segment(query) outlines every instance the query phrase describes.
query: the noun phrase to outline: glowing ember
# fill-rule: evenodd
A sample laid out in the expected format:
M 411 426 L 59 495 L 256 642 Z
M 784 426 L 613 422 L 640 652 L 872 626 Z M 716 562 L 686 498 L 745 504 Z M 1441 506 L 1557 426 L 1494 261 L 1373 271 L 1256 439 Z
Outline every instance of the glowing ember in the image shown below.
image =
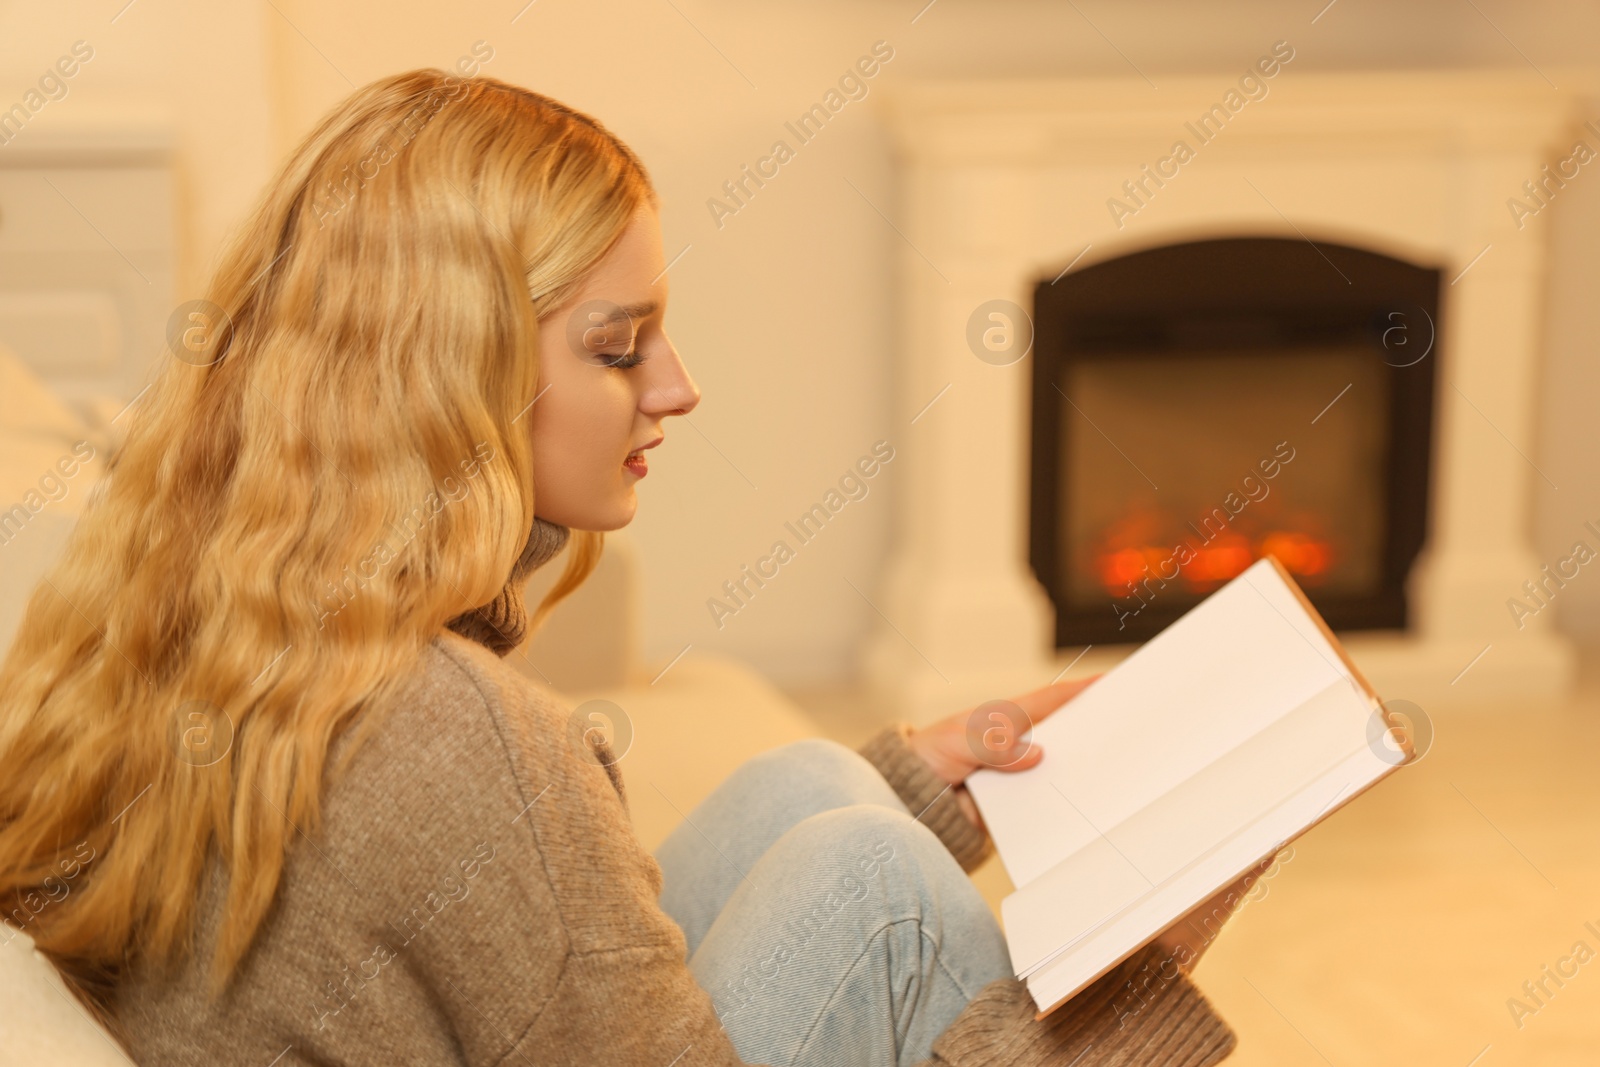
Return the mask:
M 1224 582 L 1245 570 L 1258 556 L 1252 549 L 1249 541 L 1243 536 L 1232 532 L 1222 534 L 1209 543 L 1197 549 L 1194 558 L 1183 570 L 1191 587 L 1212 585 Z
M 1291 573 L 1304 578 L 1317 578 L 1328 570 L 1332 553 L 1328 542 L 1295 532 L 1273 532 L 1263 539 L 1258 551 L 1275 555 Z
M 1331 543 L 1308 532 L 1293 530 L 1273 530 L 1255 539 L 1229 529 L 1198 546 L 1192 537 L 1186 542 L 1193 557 L 1179 567 L 1173 546 L 1121 543 L 1108 545 L 1094 561 L 1097 577 L 1104 588 L 1115 597 L 1125 595 L 1133 585 L 1153 575 L 1176 581 L 1193 592 L 1204 592 L 1236 576 L 1265 554 L 1275 555 L 1291 573 L 1306 584 L 1315 585 L 1328 571 L 1335 557 Z M 1131 517 L 1118 525 L 1124 537 L 1136 527 L 1148 538 L 1150 523 L 1142 517 Z

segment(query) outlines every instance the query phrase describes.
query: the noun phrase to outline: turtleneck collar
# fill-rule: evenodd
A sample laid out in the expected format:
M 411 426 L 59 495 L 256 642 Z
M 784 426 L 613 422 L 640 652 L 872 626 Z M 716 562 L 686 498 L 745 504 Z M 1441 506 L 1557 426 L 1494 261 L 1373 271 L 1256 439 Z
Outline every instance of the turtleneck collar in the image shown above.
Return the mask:
M 457 616 L 446 623 L 448 629 L 484 645 L 502 657 L 508 655 L 525 638 L 528 617 L 523 597 L 524 585 L 532 572 L 558 554 L 569 538 L 569 528 L 535 517 L 534 524 L 524 548 L 514 566 L 506 584 L 493 602 Z

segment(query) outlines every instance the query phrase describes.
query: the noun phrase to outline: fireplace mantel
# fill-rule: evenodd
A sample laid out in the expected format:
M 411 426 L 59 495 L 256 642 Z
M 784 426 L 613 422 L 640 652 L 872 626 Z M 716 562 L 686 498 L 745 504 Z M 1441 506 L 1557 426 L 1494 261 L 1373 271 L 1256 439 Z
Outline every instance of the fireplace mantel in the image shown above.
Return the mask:
M 998 298 L 1028 309 L 1034 284 L 1087 264 L 1167 243 L 1220 236 L 1283 236 L 1350 244 L 1441 269 L 1446 280 L 1436 366 L 1435 456 L 1429 539 L 1411 578 L 1412 625 L 1407 631 L 1352 633 L 1347 646 L 1382 694 L 1422 705 L 1561 692 L 1571 683 L 1573 654 L 1544 611 L 1518 625 L 1507 605 L 1545 565 L 1531 546 L 1532 447 L 1548 220 L 1516 216 L 1507 205 L 1582 139 L 1600 151 L 1600 135 L 1583 127 L 1577 92 L 1556 90 L 1529 71 L 1350 74 L 1302 73 L 1292 61 L 1261 82 L 1268 90 L 1196 137 L 1195 120 L 1235 88 L 1242 73 L 1160 80 L 1022 80 L 904 84 L 879 94 L 900 167 L 896 412 L 902 468 L 890 565 L 873 599 L 884 619 L 865 652 L 865 676 L 895 713 L 917 722 L 1048 682 L 1080 653 L 1053 648 L 1050 604 L 1027 565 L 1029 358 L 1005 365 L 979 359 L 968 345 L 968 321 L 979 306 Z M 1131 648 L 1094 647 L 1076 671 L 1103 669 Z M 1131 198 L 1123 183 L 1144 178 L 1146 164 L 1169 175 Z M 1180 139 L 1191 147 L 1189 159 L 1164 163 Z M 1569 181 L 1600 181 L 1598 159 Z

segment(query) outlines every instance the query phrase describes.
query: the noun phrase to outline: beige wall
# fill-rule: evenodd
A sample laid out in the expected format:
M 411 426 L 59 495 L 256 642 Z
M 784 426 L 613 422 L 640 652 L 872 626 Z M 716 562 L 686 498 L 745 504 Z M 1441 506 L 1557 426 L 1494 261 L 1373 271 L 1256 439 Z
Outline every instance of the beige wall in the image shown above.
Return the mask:
M 643 561 L 644 653 L 665 660 L 688 644 L 744 656 L 780 680 L 818 681 L 847 675 L 874 613 L 848 582 L 872 596 L 890 539 L 888 500 L 898 473 L 893 463 L 737 615 L 717 630 L 705 605 L 881 437 L 911 448 L 890 432 L 893 267 L 901 238 L 878 211 L 897 219 L 893 174 L 871 98 L 852 104 L 719 231 L 705 201 L 786 133 L 782 124 L 811 105 L 879 38 L 896 50 L 870 88 L 924 76 L 1129 75 L 1135 91 L 1158 92 L 1164 74 L 1213 72 L 1225 80 L 1279 38 L 1296 45 L 1295 70 L 1462 65 L 1503 67 L 1552 76 L 1592 62 L 1600 15 L 1580 3 L 1437 2 L 1386 5 L 1339 0 L 1316 20 L 1317 3 L 955 3 L 902 2 L 733 4 L 727 0 L 616 0 L 600 4 L 537 0 L 516 18 L 522 0 L 454 4 L 227 0 L 210 4 L 111 0 L 89 4 L 0 4 L 0 102 L 7 106 L 78 38 L 92 42 L 97 55 L 35 123 L 67 122 L 131 107 L 166 115 L 179 131 L 181 196 L 180 300 L 196 294 L 214 251 L 290 145 L 353 86 L 404 68 L 450 64 L 480 39 L 495 49 L 483 73 L 528 85 L 601 117 L 640 151 L 663 193 L 666 256 L 692 246 L 673 269 L 668 327 L 706 396 L 691 425 L 674 425 L 641 492 L 642 510 L 631 531 Z M 1600 519 L 1600 427 L 1591 412 L 1600 383 L 1592 342 L 1600 316 L 1588 292 L 1599 278 L 1600 172 L 1585 171 L 1533 225 L 1554 227 L 1548 359 L 1538 441 L 1516 442 L 1558 487 L 1538 483 L 1536 542 L 1550 560 L 1564 553 L 1584 519 Z M 1600 636 L 1600 579 L 1584 573 L 1558 603 L 1567 629 Z
M 80 126 L 113 125 L 125 116 L 171 124 L 179 151 L 179 288 L 196 289 L 223 233 L 233 224 L 261 185 L 275 156 L 269 127 L 275 110 L 267 82 L 268 60 L 261 33 L 263 4 L 224 0 L 204 7 L 138 1 L 119 14 L 125 0 L 108 3 L 0 4 L 0 108 L 10 108 L 78 40 L 93 48 L 93 55 L 67 83 L 67 94 L 35 115 L 20 136 Z

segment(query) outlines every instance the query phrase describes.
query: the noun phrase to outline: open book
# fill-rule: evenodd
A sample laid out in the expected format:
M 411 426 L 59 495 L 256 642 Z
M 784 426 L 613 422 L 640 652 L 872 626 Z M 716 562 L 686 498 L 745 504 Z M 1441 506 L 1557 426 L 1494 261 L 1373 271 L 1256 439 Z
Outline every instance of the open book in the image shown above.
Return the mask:
M 1015 889 L 1001 904 L 1012 969 L 1025 981 L 1043 1017 L 1313 825 L 1413 757 L 1408 736 L 1393 727 L 1378 698 L 1286 570 L 1270 555 L 1253 564 L 1024 735 L 1044 747 L 1043 760 L 1026 771 L 979 770 L 966 780 Z

